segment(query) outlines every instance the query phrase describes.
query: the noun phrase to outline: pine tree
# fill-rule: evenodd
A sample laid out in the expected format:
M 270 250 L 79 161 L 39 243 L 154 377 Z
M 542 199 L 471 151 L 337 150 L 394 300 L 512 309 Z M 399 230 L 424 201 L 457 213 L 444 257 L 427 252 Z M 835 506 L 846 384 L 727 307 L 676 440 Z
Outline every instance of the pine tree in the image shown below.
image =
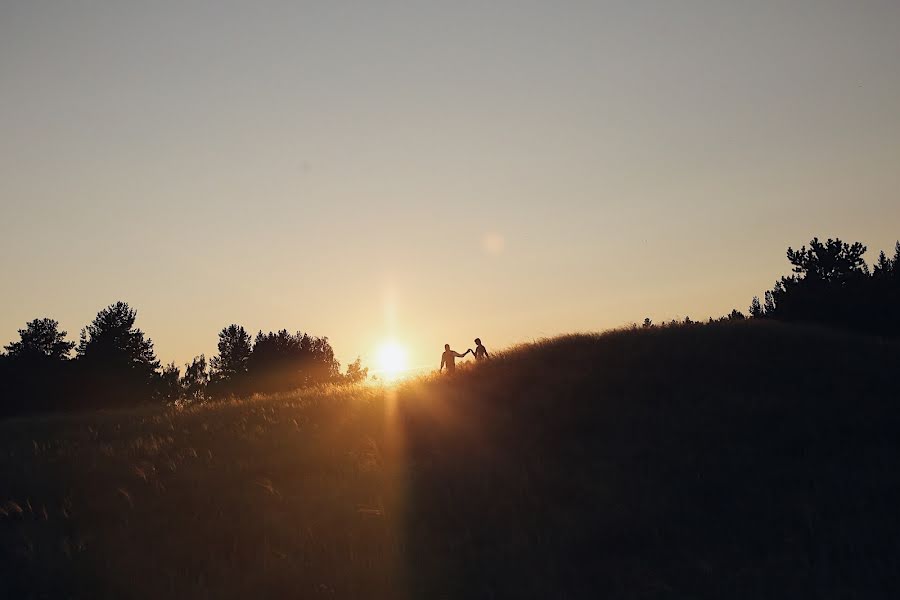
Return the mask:
M 18 330 L 20 340 L 7 345 L 5 349 L 11 358 L 47 358 L 55 360 L 66 360 L 76 343 L 64 340 L 68 332 L 58 330 L 58 322 L 49 318 L 33 319 L 26 324 L 26 328 Z
M 758 296 L 754 296 L 751 302 L 749 309 L 749 314 L 754 318 L 760 318 L 764 316 L 764 311 Z
M 136 404 L 159 396 L 159 373 L 160 363 L 156 358 L 152 340 L 145 336 L 144 332 L 135 326 L 137 314 L 127 303 L 119 301 L 100 311 L 91 323 L 82 330 L 77 351 L 79 372 L 83 380 L 82 385 L 85 402 L 99 406 Z
M 766 291 L 764 295 L 765 298 L 763 311 L 766 316 L 771 316 L 775 315 L 777 306 L 775 300 L 774 295 L 772 291 Z
M 210 360 L 211 369 L 210 380 L 217 393 L 222 394 L 239 393 L 246 379 L 252 350 L 252 344 L 251 337 L 243 326 L 232 324 L 219 331 L 218 354 Z

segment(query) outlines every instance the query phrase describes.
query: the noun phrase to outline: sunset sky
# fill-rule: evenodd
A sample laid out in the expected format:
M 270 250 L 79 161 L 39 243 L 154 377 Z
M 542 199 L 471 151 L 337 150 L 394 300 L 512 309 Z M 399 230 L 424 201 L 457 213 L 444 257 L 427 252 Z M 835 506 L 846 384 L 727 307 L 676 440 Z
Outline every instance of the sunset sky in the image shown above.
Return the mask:
M 0 16 L 0 346 L 14 340 L 27 319 L 56 317 L 74 340 L 99 309 L 119 299 L 133 304 L 162 361 L 182 363 L 199 354 L 214 355 L 218 330 L 235 321 L 251 331 L 285 328 L 329 336 L 343 364 L 359 355 L 370 364 L 381 342 L 393 338 L 409 350 L 411 365 L 437 368 L 445 341 L 463 352 L 477 335 L 492 349 L 542 336 L 618 326 L 643 319 L 704 318 L 743 309 L 789 269 L 783 251 L 817 235 L 865 242 L 870 262 L 900 235 L 900 1 L 534 2 L 519 0 L 484 2 L 1 2 Z

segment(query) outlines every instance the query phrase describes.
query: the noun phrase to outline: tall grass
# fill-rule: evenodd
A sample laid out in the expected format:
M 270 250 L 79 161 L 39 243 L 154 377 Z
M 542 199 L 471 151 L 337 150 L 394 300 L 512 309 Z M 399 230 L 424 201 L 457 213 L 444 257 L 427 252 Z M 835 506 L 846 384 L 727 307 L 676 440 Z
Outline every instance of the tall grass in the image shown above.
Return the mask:
M 494 597 L 785 597 L 887 597 L 900 589 L 900 524 L 895 512 L 900 496 L 898 345 L 875 339 L 768 323 L 719 324 L 567 336 L 518 347 L 450 377 L 427 376 L 394 386 L 331 387 L 203 405 L 10 420 L 0 425 L 0 597 Z

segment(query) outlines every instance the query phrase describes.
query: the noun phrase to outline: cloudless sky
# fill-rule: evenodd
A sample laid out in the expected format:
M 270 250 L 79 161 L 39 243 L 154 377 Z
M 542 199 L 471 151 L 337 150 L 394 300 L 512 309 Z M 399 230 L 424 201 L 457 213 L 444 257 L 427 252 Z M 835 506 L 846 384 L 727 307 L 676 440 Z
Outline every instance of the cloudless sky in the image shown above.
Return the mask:
M 371 365 L 380 341 L 393 337 L 410 349 L 412 364 L 436 367 L 445 341 L 463 351 L 479 335 L 490 349 L 557 333 L 608 328 L 644 319 L 716 316 L 742 308 L 789 269 L 783 251 L 817 235 L 867 243 L 869 261 L 900 238 L 900 3 L 895 0 L 562 2 L 224 2 L 0 2 L 0 344 L 8 343 L 31 317 L 52 316 L 75 338 L 99 309 L 121 298 L 135 307 L 163 362 L 214 354 L 218 330 L 235 321 L 251 331 L 285 328 L 329 336 L 343 364 L 359 355 Z

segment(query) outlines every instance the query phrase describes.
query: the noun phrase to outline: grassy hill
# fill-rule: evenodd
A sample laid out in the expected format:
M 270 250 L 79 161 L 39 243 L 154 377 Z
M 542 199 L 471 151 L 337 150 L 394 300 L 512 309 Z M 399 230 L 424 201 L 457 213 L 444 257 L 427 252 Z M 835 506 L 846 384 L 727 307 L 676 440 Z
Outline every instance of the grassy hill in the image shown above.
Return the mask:
M 453 377 L 426 377 L 395 388 L 368 386 L 311 390 L 220 404 L 8 420 L 0 424 L 0 597 L 70 597 L 577 598 L 864 598 L 897 596 L 900 581 L 900 344 L 846 334 L 763 322 L 742 322 L 569 336 L 515 348 Z

